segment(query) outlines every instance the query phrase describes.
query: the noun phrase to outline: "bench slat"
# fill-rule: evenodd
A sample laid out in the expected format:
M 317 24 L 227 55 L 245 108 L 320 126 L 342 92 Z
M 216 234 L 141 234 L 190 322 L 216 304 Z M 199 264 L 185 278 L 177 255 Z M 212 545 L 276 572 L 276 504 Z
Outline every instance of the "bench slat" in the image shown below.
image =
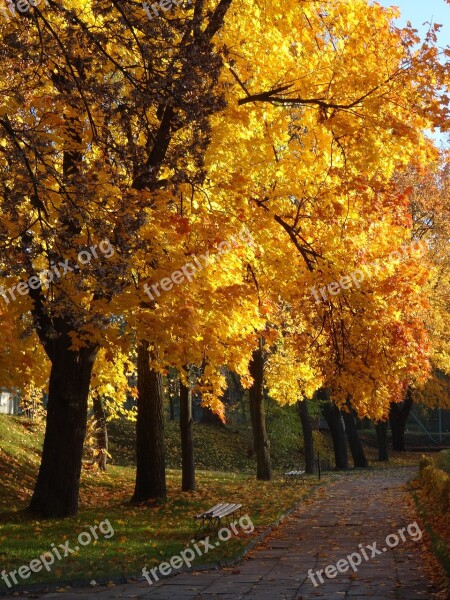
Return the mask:
M 228 506 L 228 504 L 223 503 L 219 503 L 214 506 L 206 511 L 203 512 L 193 517 L 196 519 L 204 518 L 212 513 L 216 510 L 218 510 L 221 508 Z
M 218 514 L 229 509 L 229 508 L 233 506 L 233 504 L 229 503 L 225 503 L 227 504 L 222 504 L 218 507 L 213 510 L 214 511 L 209 512 L 207 516 L 213 518 L 217 516 L 217 514 Z
M 214 529 L 219 529 L 222 519 L 227 517 L 233 514 L 242 508 L 242 504 L 234 503 L 219 503 L 206 511 L 194 516 L 194 520 L 201 520 L 200 524 L 195 535 L 195 538 L 203 528 L 204 530 L 207 524 Z
M 214 511 L 211 515 L 212 518 L 221 518 L 229 515 L 237 511 L 243 505 L 239 504 L 231 504 L 227 507 L 225 507 L 219 510 Z

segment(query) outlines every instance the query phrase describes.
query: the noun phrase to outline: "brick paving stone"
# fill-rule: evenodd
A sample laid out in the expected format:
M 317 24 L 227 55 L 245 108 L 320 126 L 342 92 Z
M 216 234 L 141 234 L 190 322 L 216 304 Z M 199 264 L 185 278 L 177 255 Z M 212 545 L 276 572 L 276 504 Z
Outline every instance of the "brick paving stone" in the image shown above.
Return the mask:
M 215 594 L 202 593 L 198 600 L 239 600 L 243 598 L 243 595 L 237 594 L 233 594 L 225 593 L 221 594 L 213 593 Z
M 144 596 L 145 600 L 176 600 L 193 600 L 198 596 L 198 592 L 179 592 L 174 596 L 173 591 L 163 589 L 150 593 Z
M 115 586 L 106 590 L 102 587 L 96 595 L 90 595 L 90 600 L 104 600 L 107 598 L 141 598 L 148 592 L 149 588 L 148 586 L 132 584 L 127 585 Z M 59 594 L 55 597 L 60 598 L 62 594 Z M 64 600 L 66 600 L 65 595 L 64 596 Z

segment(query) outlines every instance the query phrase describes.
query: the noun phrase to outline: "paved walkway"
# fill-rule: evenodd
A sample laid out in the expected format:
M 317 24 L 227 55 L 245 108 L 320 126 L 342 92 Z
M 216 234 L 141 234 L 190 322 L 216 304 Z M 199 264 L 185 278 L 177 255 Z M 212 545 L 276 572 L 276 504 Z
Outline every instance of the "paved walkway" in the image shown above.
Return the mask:
M 40 600 L 99 600 L 144 598 L 148 600 L 309 600 L 317 599 L 336 600 L 388 600 L 432 600 L 436 597 L 422 566 L 423 541 L 413 541 L 406 528 L 403 534 L 407 541 L 400 541 L 394 549 L 387 548 L 386 537 L 415 522 L 416 518 L 403 485 L 412 476 L 412 470 L 392 469 L 345 476 L 319 492 L 299 509 L 239 565 L 231 569 L 183 574 L 165 579 L 150 587 L 145 581 L 111 588 L 82 589 L 64 593 L 53 593 L 42 596 Z M 308 576 L 309 568 L 313 573 L 359 551 L 361 563 L 356 572 L 350 568 L 344 572 L 335 572 L 330 566 L 328 573 L 332 578 L 320 573 L 324 583 L 320 584 L 320 577 L 315 574 L 316 588 Z M 345 563 L 340 562 L 340 569 L 345 571 Z M 368 561 L 361 555 L 364 548 Z M 387 538 L 393 546 L 395 538 Z M 418 531 L 410 529 L 415 538 Z M 354 555 L 354 563 L 360 560 Z

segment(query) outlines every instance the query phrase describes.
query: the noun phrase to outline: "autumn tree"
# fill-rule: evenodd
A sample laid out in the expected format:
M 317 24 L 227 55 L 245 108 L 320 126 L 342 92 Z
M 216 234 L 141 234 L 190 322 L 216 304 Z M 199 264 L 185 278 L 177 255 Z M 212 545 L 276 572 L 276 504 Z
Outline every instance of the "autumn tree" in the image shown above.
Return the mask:
M 304 397 L 297 405 L 300 420 L 301 424 L 304 443 L 305 474 L 313 474 L 315 471 L 314 464 L 315 466 L 315 461 L 314 442 L 312 425 L 308 408 L 307 400 Z
M 106 345 L 99 352 L 93 371 L 88 402 L 89 415 L 88 426 L 91 430 L 91 437 L 84 442 L 90 444 L 93 455 L 93 463 L 98 465 L 101 470 L 105 470 L 109 456 L 108 447 L 108 433 L 107 422 L 114 419 L 123 418 L 131 420 L 135 417 L 135 411 L 126 409 L 123 398 L 136 396 L 136 391 L 131 383 L 135 375 L 134 357 L 129 357 L 116 346 L 112 348 Z
M 448 300 L 450 285 L 450 266 L 448 256 L 450 189 L 449 180 L 450 173 L 448 151 L 441 151 L 432 163 L 426 166 L 420 166 L 413 160 L 405 172 L 397 174 L 395 181 L 397 186 L 408 194 L 412 227 L 411 232 L 412 239 L 422 246 L 422 261 L 430 273 L 425 292 L 429 299 L 429 309 L 423 316 L 425 325 L 429 333 L 432 347 L 431 360 L 432 370 L 430 380 L 421 386 L 408 387 L 402 404 L 391 404 L 389 416 L 392 434 L 393 449 L 397 451 L 405 451 L 405 426 L 414 402 L 418 400 L 431 407 L 439 406 L 444 408 L 449 405 L 447 391 L 440 381 L 439 372 L 449 374 L 450 339 L 448 334 L 450 314 Z
M 30 509 L 44 516 L 66 516 L 76 513 L 83 441 L 85 433 L 88 396 L 92 370 L 106 326 L 114 326 L 112 299 L 127 286 L 131 276 L 128 261 L 133 249 L 147 242 L 136 237 L 142 223 L 143 209 L 157 206 L 158 191 L 172 182 L 188 179 L 193 186 L 201 174 L 204 147 L 208 138 L 207 116 L 224 105 L 220 95 L 213 92 L 221 62 L 210 41 L 220 27 L 231 0 L 221 0 L 204 19 L 201 2 L 185 21 L 148 20 L 142 7 L 129 3 L 82 3 L 69 7 L 53 1 L 45 8 L 36 7 L 12 22 L 0 24 L 4 46 L 3 61 L 9 76 L 2 82 L 1 128 L 2 133 L 1 184 L 3 221 L 1 235 L 6 247 L 2 266 L 10 274 L 6 281 L 7 287 L 21 280 L 33 281 L 28 297 L 11 298 L 25 311 L 31 309 L 36 330 L 51 363 L 47 425 L 40 471 Z M 102 256 L 97 247 L 108 239 L 115 250 L 113 258 Z M 183 175 L 182 162 L 190 156 L 193 176 Z M 84 252 L 84 265 L 75 263 L 80 252 Z M 88 263 L 86 256 L 97 249 L 97 253 Z
M 180 427 L 181 443 L 182 465 L 182 491 L 195 491 L 195 471 L 194 448 L 194 424 L 192 412 L 192 392 L 189 386 L 189 380 L 186 383 L 180 382 Z
M 440 63 L 431 34 L 417 52 L 415 31 L 393 27 L 394 10 L 360 0 L 238 3 L 232 0 L 196 0 L 193 4 L 149 21 L 142 6 L 128 1 L 59 3 L 52 0 L 43 8 L 35 7 L 12 22 L 0 23 L 6 76 L 0 85 L 0 159 L 2 278 L 9 302 L 22 314 L 31 313 L 35 330 L 51 364 L 47 426 L 42 461 L 31 508 L 37 515 L 64 516 L 76 513 L 81 460 L 91 375 L 99 350 L 106 343 L 128 349 L 137 346 L 139 368 L 138 459 L 135 500 L 165 495 L 161 382 L 163 370 L 192 364 L 205 366 L 197 384 L 205 402 L 220 414 L 224 379 L 220 370 L 224 364 L 240 375 L 246 386 L 261 385 L 260 367 L 251 378 L 248 368 L 264 337 L 264 352 L 284 343 L 266 369 L 275 374 L 277 357 L 293 356 L 301 377 L 292 373 L 285 387 L 296 391 L 295 403 L 306 382 L 331 389 L 333 401 L 342 405 L 350 391 L 357 414 L 384 415 L 389 396 L 397 397 L 412 369 L 404 364 L 419 357 L 418 373 L 426 368 L 425 336 L 420 328 L 420 295 L 399 275 L 394 283 L 395 259 L 384 276 L 331 300 L 316 302 L 309 291 L 399 247 L 406 235 L 402 210 L 386 188 L 394 170 L 407 164 L 412 156 L 425 163 L 431 151 L 422 131 L 446 118 L 445 98 L 436 91 L 445 85 L 446 66 Z M 145 283 L 155 285 L 190 261 L 191 253 L 208 251 L 241 229 L 247 223 L 255 241 L 184 281 L 190 287 L 164 295 L 145 291 Z M 295 317 L 292 331 L 283 339 L 286 305 Z M 404 294 L 403 305 L 392 290 L 395 282 Z M 156 416 L 152 430 L 145 429 L 149 419 Z M 414 285 L 420 285 L 421 270 L 414 277 Z
M 356 468 L 368 468 L 368 461 L 358 432 L 355 414 L 353 410 L 349 409 L 350 410 L 342 410 L 342 416 L 344 421 L 345 429 L 355 469 Z

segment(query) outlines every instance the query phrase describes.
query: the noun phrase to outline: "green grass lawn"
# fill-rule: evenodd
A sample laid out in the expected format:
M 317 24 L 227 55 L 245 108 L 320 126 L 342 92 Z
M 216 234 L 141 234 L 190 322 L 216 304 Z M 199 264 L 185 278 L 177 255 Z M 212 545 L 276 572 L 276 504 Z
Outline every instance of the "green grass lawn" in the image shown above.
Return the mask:
M 232 473 L 234 458 L 226 449 L 236 445 L 236 433 L 205 426 L 196 428 L 197 446 L 210 446 L 211 461 L 215 469 L 219 468 L 222 453 L 222 470 L 197 470 L 197 492 L 182 494 L 180 470 L 168 469 L 168 501 L 158 506 L 154 505 L 133 506 L 129 503 L 134 487 L 134 468 L 126 464 L 131 457 L 117 453 L 117 443 L 113 443 L 113 456 L 121 457 L 104 473 L 84 471 L 82 475 L 79 515 L 75 518 L 52 520 L 36 520 L 29 517 L 25 510 L 31 495 L 39 463 L 39 452 L 42 442 L 42 426 L 14 417 L 0 416 L 0 470 L 2 481 L 0 497 L 0 568 L 9 572 L 29 563 L 51 549 L 53 544 L 64 554 L 58 545 L 67 542 L 72 550 L 78 545 L 77 538 L 81 532 L 90 532 L 90 527 L 107 520 L 114 530 L 114 535 L 107 540 L 98 530 L 98 539 L 55 562 L 49 572 L 32 573 L 28 579 L 19 581 L 26 590 L 27 585 L 52 582 L 88 581 L 140 575 L 143 566 L 152 567 L 180 552 L 192 539 L 194 532 L 193 515 L 221 500 L 240 502 L 255 526 L 255 531 L 227 541 L 198 559 L 194 564 L 203 564 L 232 558 L 254 537 L 317 485 L 317 477 L 307 478 L 301 483 L 287 485 L 279 475 L 271 482 L 256 482 L 254 472 L 246 468 L 245 461 L 251 464 L 244 452 L 239 467 L 244 472 Z M 7 585 L 0 579 L 0 591 L 7 591 Z M 176 460 L 174 449 L 172 459 L 169 451 L 169 464 Z M 104 531 L 109 535 L 107 524 L 103 523 Z

